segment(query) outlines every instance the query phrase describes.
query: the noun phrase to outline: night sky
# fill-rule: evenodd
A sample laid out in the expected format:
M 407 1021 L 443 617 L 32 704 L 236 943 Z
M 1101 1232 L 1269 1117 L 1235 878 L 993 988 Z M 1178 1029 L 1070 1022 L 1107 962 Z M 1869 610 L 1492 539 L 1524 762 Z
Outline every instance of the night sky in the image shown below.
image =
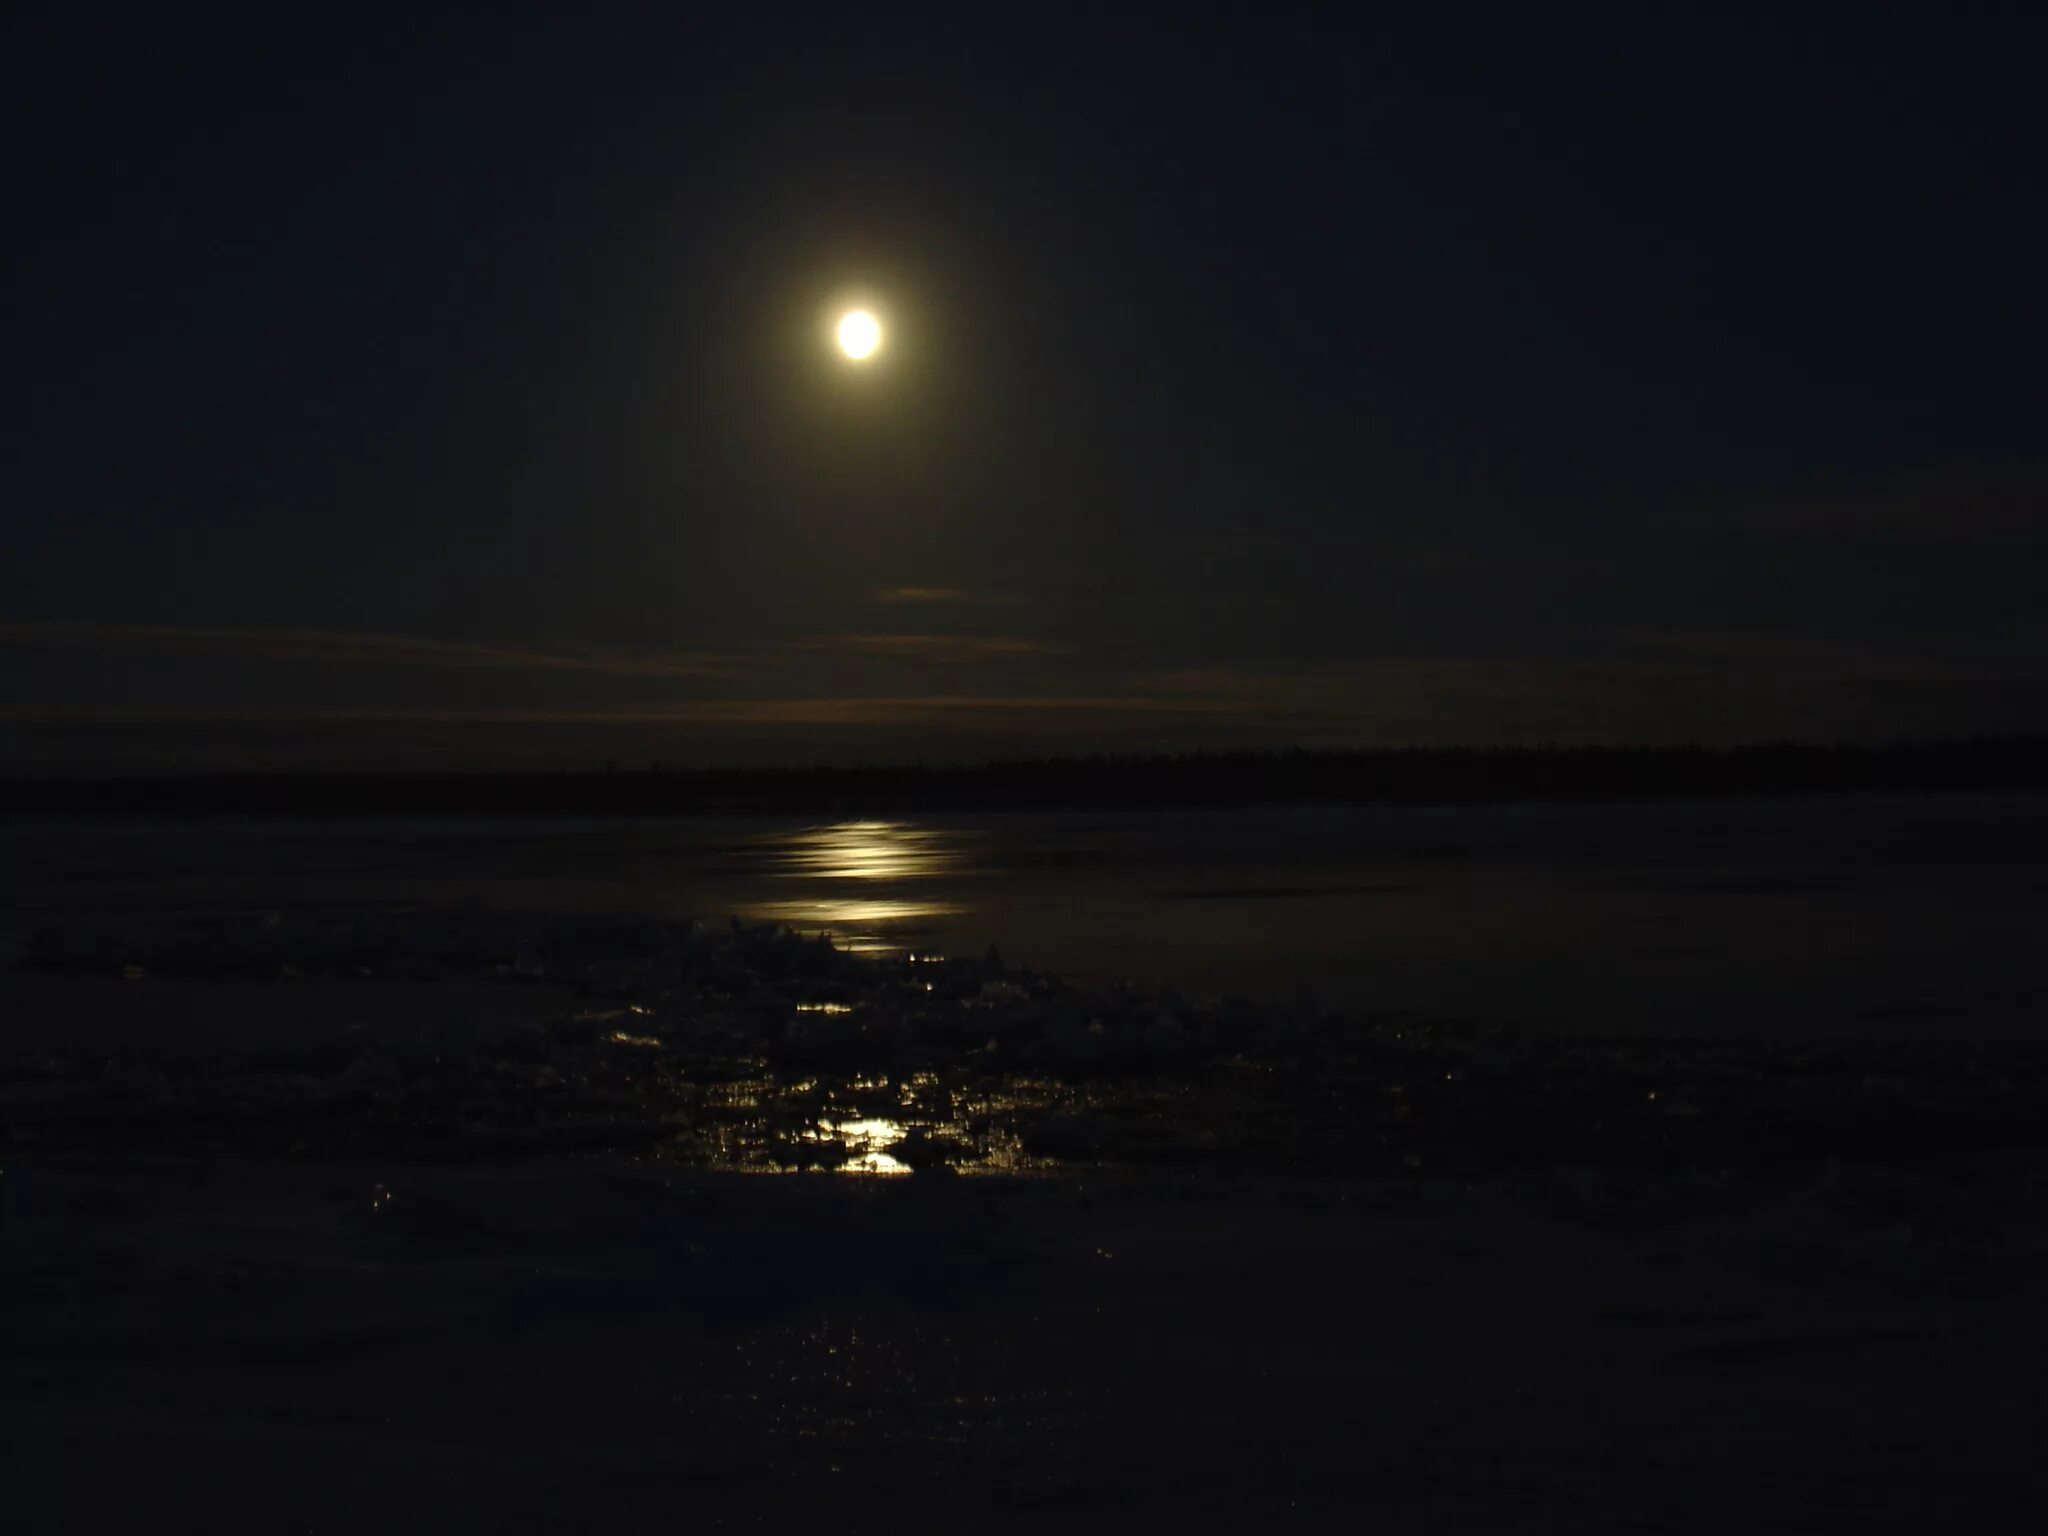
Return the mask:
M 37 770 L 214 766 L 860 761 L 1243 745 L 1917 736 L 2036 729 L 2048 720 L 2048 228 L 2040 7 L 1864 4 L 1816 9 L 1348 7 L 1320 19 L 1114 23 L 1089 13 L 658 7 L 633 20 L 406 20 L 67 7 L 7 27 L 12 380 L 0 517 L 0 768 Z M 885 352 L 854 368 L 826 340 L 836 309 L 859 300 L 884 318 Z

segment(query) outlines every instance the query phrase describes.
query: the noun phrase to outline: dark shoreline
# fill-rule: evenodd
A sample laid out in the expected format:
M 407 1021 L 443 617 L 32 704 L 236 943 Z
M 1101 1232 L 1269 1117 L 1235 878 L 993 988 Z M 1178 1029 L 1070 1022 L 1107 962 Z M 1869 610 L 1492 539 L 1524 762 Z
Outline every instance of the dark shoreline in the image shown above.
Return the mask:
M 0 781 L 0 817 L 141 817 L 432 815 L 436 816 L 811 814 L 832 815 L 1222 807 L 1282 804 L 1458 805 L 1524 802 L 1575 804 L 1867 794 L 1955 794 L 2048 791 L 2048 735 L 1872 745 L 1775 742 L 1740 746 L 1452 748 L 1075 757 L 968 765 L 714 769 L 608 767 L 557 772 L 241 773 Z

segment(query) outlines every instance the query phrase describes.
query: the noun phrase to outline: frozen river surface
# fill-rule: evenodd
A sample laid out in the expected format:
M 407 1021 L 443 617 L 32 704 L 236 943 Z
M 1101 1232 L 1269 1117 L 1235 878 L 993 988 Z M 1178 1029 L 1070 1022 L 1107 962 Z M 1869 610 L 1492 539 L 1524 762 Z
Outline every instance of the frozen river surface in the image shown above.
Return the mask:
M 517 909 L 634 911 L 718 921 L 732 914 L 828 932 L 853 948 L 977 954 L 995 942 L 1008 960 L 1085 979 L 1119 978 L 1286 1003 L 1307 987 L 1324 1008 L 1408 1012 L 1607 1034 L 2039 1037 L 2048 1003 L 2048 798 L 2015 796 L 1576 806 L 1271 808 L 1240 811 L 1033 815 L 796 822 L 755 818 L 283 821 L 0 825 L 0 928 L 18 934 L 45 921 L 146 912 L 478 904 Z

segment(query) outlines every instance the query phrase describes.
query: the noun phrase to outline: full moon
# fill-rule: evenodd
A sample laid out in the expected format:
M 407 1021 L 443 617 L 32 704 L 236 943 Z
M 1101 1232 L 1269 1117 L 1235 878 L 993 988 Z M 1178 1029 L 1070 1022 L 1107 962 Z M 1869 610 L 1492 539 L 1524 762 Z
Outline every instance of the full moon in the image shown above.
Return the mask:
M 841 351 L 850 359 L 860 361 L 870 358 L 879 348 L 882 335 L 880 323 L 872 312 L 860 308 L 845 313 L 837 323 L 836 338 Z

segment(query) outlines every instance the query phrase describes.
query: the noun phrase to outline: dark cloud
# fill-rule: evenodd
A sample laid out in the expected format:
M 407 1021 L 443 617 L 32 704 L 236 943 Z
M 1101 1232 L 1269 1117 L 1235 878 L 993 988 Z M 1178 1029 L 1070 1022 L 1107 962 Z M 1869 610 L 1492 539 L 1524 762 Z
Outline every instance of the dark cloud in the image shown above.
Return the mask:
M 531 649 L 389 635 L 310 630 L 238 628 L 213 626 L 25 622 L 0 624 L 0 642 L 28 646 L 74 645 L 157 650 L 193 650 L 249 659 L 337 663 L 383 663 L 411 666 L 589 673 L 625 677 L 726 677 L 738 669 L 737 657 L 691 654 L 634 655 Z
M 1911 471 L 1846 481 L 1840 475 L 1818 475 L 1796 481 L 1695 493 L 1679 500 L 1680 515 L 1689 522 L 1706 527 L 1795 537 L 1821 535 L 1857 540 L 1986 540 L 1990 549 L 2015 537 L 2037 539 L 2048 535 L 2048 466 L 1994 464 Z

